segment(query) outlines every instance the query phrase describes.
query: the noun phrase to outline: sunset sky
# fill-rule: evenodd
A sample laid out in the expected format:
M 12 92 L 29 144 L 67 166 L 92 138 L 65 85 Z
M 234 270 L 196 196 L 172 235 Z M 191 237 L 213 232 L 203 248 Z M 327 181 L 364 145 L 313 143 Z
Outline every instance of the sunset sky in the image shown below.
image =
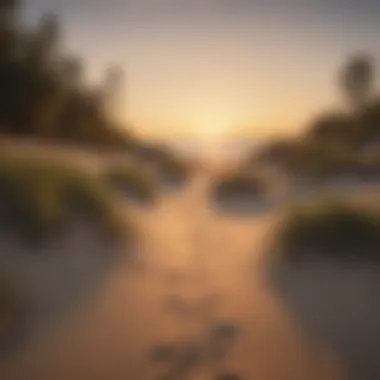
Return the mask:
M 80 54 L 87 63 L 91 78 L 95 78 L 108 64 L 119 63 L 126 71 L 127 85 L 122 98 L 121 114 L 125 121 L 129 121 L 142 135 L 154 138 L 177 137 L 251 136 L 260 138 L 279 133 L 293 133 L 303 127 L 308 119 L 320 111 L 337 104 L 339 95 L 334 82 L 337 70 L 347 56 L 358 51 L 369 51 L 376 56 L 380 48 L 380 2 L 376 0 L 106 0 L 26 0 L 25 14 L 28 21 L 33 23 L 45 9 L 56 11 L 61 15 L 65 28 L 65 45 L 69 51 Z

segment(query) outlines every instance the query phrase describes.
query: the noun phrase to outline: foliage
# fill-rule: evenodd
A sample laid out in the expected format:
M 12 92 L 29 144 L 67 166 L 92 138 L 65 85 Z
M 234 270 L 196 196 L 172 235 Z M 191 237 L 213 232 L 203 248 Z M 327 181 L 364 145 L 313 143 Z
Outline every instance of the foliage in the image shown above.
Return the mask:
M 364 147 L 368 145 L 375 144 L 380 142 L 380 98 L 376 98 L 369 102 L 364 106 L 363 106 L 358 115 L 357 118 L 359 126 L 358 131 L 358 138 L 360 146 Z
M 368 55 L 357 55 L 350 58 L 340 72 L 339 80 L 349 102 L 349 112 L 337 111 L 323 113 L 309 123 L 304 133 L 296 139 L 280 140 L 271 141 L 262 147 L 258 152 L 254 152 L 248 159 L 248 167 L 262 167 L 274 165 L 278 169 L 293 179 L 333 179 L 339 176 L 350 176 L 359 179 L 377 178 L 380 173 L 379 159 L 380 147 L 380 98 L 373 95 L 373 90 L 375 74 L 375 61 Z
M 306 133 L 303 137 L 303 141 L 322 144 L 325 148 L 334 149 L 346 150 L 358 159 L 363 151 L 369 146 L 380 141 L 380 100 L 373 93 L 374 82 L 376 71 L 375 63 L 371 56 L 362 54 L 351 57 L 345 65 L 341 73 L 340 80 L 349 102 L 349 109 L 351 112 L 345 113 L 341 112 L 325 113 L 312 122 L 307 129 Z
M 215 193 L 216 197 L 235 196 L 264 196 L 267 189 L 263 181 L 256 177 L 244 172 L 239 172 L 229 176 L 221 180 L 219 184 L 216 186 Z
M 372 91 L 375 79 L 375 72 L 374 61 L 372 57 L 366 54 L 358 54 L 349 58 L 347 62 L 342 69 L 340 79 L 340 83 L 346 97 L 354 109 L 357 109 L 363 106 L 368 100 Z
M 136 148 L 135 154 L 138 159 L 152 169 L 157 175 L 159 179 L 169 183 L 180 184 L 184 183 L 189 173 L 189 168 L 186 162 L 179 157 L 166 147 L 156 145 L 140 144 Z
M 65 231 L 75 217 L 81 216 L 92 223 L 97 229 L 107 237 L 121 239 L 124 233 L 122 224 L 117 215 L 107 192 L 100 182 L 84 171 L 56 162 L 49 162 L 28 158 L 7 160 L 7 157 L 0 157 L 0 227 L 20 237 L 27 243 L 38 244 L 56 236 Z
M 27 305 L 23 303 L 9 284 L 5 281 L 0 281 L 0 345 L 3 338 L 9 334 L 18 324 L 26 311 Z
M 333 202 L 327 202 L 298 208 L 284 218 L 277 233 L 276 244 L 282 256 L 288 259 L 296 259 L 309 258 L 314 256 L 332 258 L 371 259 L 379 259 L 380 239 L 380 212 L 373 213 Z
M 157 198 L 158 192 L 158 188 L 156 183 L 146 170 L 136 165 L 119 165 L 109 167 L 104 174 L 104 179 L 107 184 L 141 202 L 152 202 Z
M 365 156 L 340 145 L 317 143 L 310 141 L 306 141 L 302 143 L 293 144 L 293 148 L 282 152 L 283 155 L 280 161 L 278 157 L 278 165 L 282 172 L 294 180 L 322 181 L 327 180 L 327 181 L 341 178 L 361 180 L 367 180 L 380 179 L 380 158 L 379 154 Z
M 131 137 L 124 133 L 114 120 L 109 110 L 109 106 L 122 82 L 122 75 L 119 68 L 109 68 L 101 84 L 85 85 L 83 65 L 79 58 L 69 56 L 61 50 L 62 31 L 58 18 L 53 14 L 45 14 L 35 28 L 28 28 L 21 23 L 20 16 L 21 3 L 17 1 L 7 0 L 0 3 L 0 132 L 10 134 L 65 140 L 72 143 L 88 144 L 92 146 L 125 148 L 131 145 Z
M 359 131 L 358 124 L 354 119 L 343 113 L 337 112 L 331 112 L 319 116 L 314 120 L 311 123 L 308 128 L 304 137 L 306 143 L 308 142 L 312 144 L 322 144 L 326 147 L 333 149 L 354 149 L 358 144 Z
M 286 163 L 293 156 L 295 151 L 299 150 L 299 144 L 297 141 L 280 139 L 270 141 L 266 144 L 253 153 L 248 159 L 248 165 L 256 166 L 265 165 L 282 165 Z

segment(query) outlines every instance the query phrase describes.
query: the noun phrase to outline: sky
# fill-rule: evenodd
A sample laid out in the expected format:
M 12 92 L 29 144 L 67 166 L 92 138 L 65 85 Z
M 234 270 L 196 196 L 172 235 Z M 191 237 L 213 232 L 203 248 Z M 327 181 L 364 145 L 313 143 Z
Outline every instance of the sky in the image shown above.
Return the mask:
M 56 11 L 61 17 L 65 32 L 64 44 L 67 51 L 81 56 L 87 65 L 90 80 L 97 80 L 107 66 L 117 63 L 125 70 L 126 83 L 120 97 L 118 109 L 120 117 L 138 133 L 149 138 L 224 138 L 241 137 L 264 138 L 269 136 L 298 133 L 318 113 L 340 106 L 340 94 L 337 87 L 337 73 L 343 62 L 353 53 L 368 52 L 377 57 L 380 37 L 380 2 L 376 0 L 103 0 L 26 0 L 24 10 L 28 22 L 35 22 L 43 11 Z

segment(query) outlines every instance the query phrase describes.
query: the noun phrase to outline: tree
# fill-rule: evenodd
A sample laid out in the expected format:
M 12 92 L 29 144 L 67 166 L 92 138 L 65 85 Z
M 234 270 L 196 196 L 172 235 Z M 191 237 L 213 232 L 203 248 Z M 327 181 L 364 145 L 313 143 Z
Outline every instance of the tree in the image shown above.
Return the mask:
M 117 94 L 120 88 L 122 87 L 124 78 L 124 73 L 122 69 L 117 66 L 113 66 L 108 68 L 105 74 L 104 86 L 104 90 L 107 95 L 110 96 Z
M 69 56 L 71 57 L 65 57 L 60 60 L 58 64 L 58 70 L 62 83 L 64 83 L 67 90 L 70 91 L 80 91 L 82 85 L 83 71 L 84 71 L 83 64 L 79 58 Z
M 42 16 L 36 30 L 28 34 L 26 44 L 25 44 L 27 64 L 36 68 L 34 69 L 45 70 L 58 55 L 60 38 L 60 27 L 58 18 L 55 14 L 47 13 Z
M 19 1 L 15 0 L 1 0 L 0 3 L 0 59 L 8 58 L 12 55 L 16 43 L 15 26 L 15 22 L 17 15 Z
M 116 66 L 111 66 L 105 72 L 103 81 L 101 85 L 100 92 L 100 101 L 105 113 L 113 114 L 115 112 L 117 105 L 117 100 L 119 97 L 121 88 L 123 87 L 124 77 L 124 72 L 120 67 Z
M 20 6 L 20 1 L 18 0 L 1 0 L 0 3 L 0 24 L 8 24 L 13 23 L 15 19 Z
M 58 52 L 60 41 L 61 32 L 59 20 L 56 14 L 52 13 L 45 13 L 40 20 L 37 32 L 37 37 L 40 50 L 40 56 L 47 60 L 54 58 Z
M 350 58 L 343 68 L 340 80 L 343 91 L 351 106 L 355 111 L 364 106 L 372 94 L 375 77 L 375 67 L 373 58 L 369 55 L 362 54 L 356 55 Z
M 380 148 L 380 99 L 375 99 L 375 100 L 366 105 L 361 111 L 358 116 L 358 123 L 360 126 L 360 132 L 359 139 L 360 143 L 364 146 L 368 146 L 375 145 Z
M 341 113 L 335 112 L 331 113 L 327 113 L 315 119 L 311 124 L 306 133 L 306 139 L 311 142 L 332 147 L 348 147 L 354 144 L 357 130 L 356 123 L 349 117 Z
M 131 142 L 130 137 L 124 135 L 113 120 L 110 106 L 115 103 L 123 82 L 123 74 L 121 69 L 117 67 L 110 68 L 99 85 L 84 84 L 84 68 L 80 58 L 66 54 L 61 48 L 61 27 L 58 17 L 51 13 L 44 14 L 37 26 L 29 29 L 17 20 L 21 0 L 0 0 L 0 131 L 10 134 L 46 137 L 77 143 L 111 147 L 122 147 Z

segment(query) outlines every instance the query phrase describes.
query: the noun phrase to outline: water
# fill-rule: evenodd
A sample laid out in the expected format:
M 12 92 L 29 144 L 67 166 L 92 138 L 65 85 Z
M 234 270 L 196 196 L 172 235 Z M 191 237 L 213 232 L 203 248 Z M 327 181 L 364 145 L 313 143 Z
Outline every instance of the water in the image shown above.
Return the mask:
M 106 380 L 195 379 L 212 379 L 224 373 L 237 374 L 243 379 L 290 380 L 336 380 L 342 376 L 339 359 L 325 344 L 317 343 L 301 330 L 297 322 L 270 289 L 263 266 L 267 244 L 278 216 L 274 211 L 258 218 L 240 220 L 219 215 L 210 207 L 206 195 L 214 180 L 206 172 L 196 177 L 182 192 L 164 198 L 154 210 L 139 212 L 138 218 L 144 232 L 141 241 L 141 255 L 134 265 L 124 261 L 114 268 L 100 290 L 74 313 L 57 323 L 55 328 L 47 331 L 31 341 L 11 359 L 0 365 L 0 378 L 6 380 Z

